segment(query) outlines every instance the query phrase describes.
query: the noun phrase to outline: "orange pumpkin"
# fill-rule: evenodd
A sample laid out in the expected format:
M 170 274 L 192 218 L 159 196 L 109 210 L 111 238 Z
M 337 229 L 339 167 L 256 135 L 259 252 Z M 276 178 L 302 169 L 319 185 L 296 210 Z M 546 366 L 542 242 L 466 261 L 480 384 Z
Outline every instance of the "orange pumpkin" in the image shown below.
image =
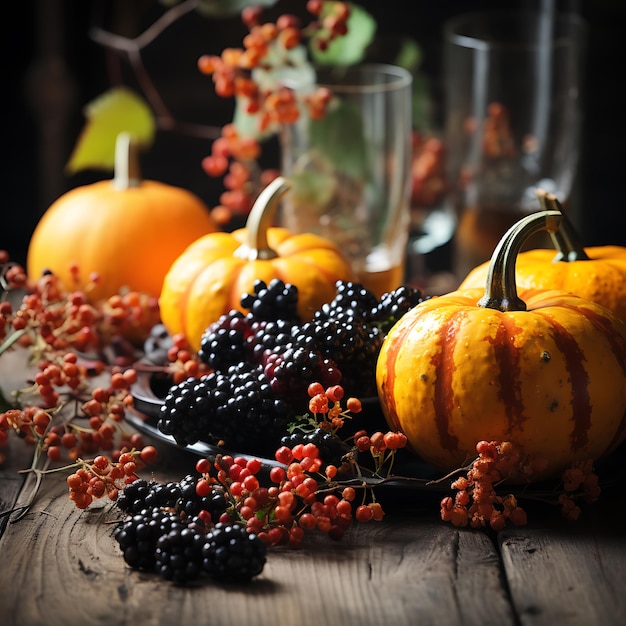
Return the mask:
M 626 436 L 626 326 L 607 309 L 598 304 L 560 290 L 536 291 L 523 302 L 516 293 L 514 264 L 524 239 L 541 229 L 556 230 L 563 215 L 557 211 L 542 211 L 523 219 L 508 231 L 494 252 L 485 288 L 459 290 L 422 302 L 403 316 L 387 335 L 378 358 L 376 377 L 381 405 L 390 427 L 405 432 L 412 450 L 434 467 L 450 472 L 475 456 L 476 443 L 482 440 L 510 441 L 522 447 L 528 455 L 547 464 L 535 479 L 557 476 L 575 461 L 599 458 L 616 448 Z
M 520 291 L 526 289 L 562 289 L 598 303 L 608 308 L 626 323 L 626 248 L 612 245 L 583 248 L 572 224 L 564 217 L 561 227 L 552 237 L 557 252 L 547 249 L 536 249 L 523 252 L 518 255 L 516 266 L 516 281 Z M 476 267 L 465 278 L 458 288 L 484 287 L 489 267 L 488 261 Z M 546 208 L 560 208 L 556 199 L 553 195 L 540 192 L 540 199 Z
M 114 178 L 78 187 L 59 197 L 46 211 L 34 230 L 27 253 L 27 272 L 35 280 L 45 271 L 51 271 L 59 277 L 67 289 L 89 289 L 88 294 L 93 301 L 105 299 L 125 288 L 158 298 L 164 277 L 172 263 L 189 244 L 208 232 L 214 232 L 217 228 L 206 205 L 199 197 L 184 189 L 159 182 L 140 179 L 136 146 L 126 133 L 117 138 Z M 98 275 L 97 284 L 90 281 L 90 275 Z
M 252 293 L 255 280 L 261 280 L 268 284 L 274 277 L 298 287 L 298 313 L 302 320 L 308 320 L 321 305 L 333 299 L 336 294 L 336 282 L 356 280 L 350 263 L 334 243 L 320 236 L 308 233 L 294 235 L 288 229 L 269 226 L 277 204 L 288 188 L 286 181 L 279 176 L 260 194 L 251 211 L 245 227 L 230 233 L 215 233 L 206 235 L 188 247 L 173 264 L 165 278 L 159 302 L 162 321 L 171 334 L 183 334 L 194 348 L 198 348 L 205 328 L 231 309 L 243 310 L 239 299 L 245 293 Z

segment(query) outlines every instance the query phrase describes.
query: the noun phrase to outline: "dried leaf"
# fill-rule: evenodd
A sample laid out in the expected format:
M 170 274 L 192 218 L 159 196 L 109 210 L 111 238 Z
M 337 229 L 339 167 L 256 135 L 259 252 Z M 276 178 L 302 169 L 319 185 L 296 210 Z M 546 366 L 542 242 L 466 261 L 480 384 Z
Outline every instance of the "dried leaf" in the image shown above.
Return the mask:
M 80 135 L 66 168 L 67 173 L 72 174 L 84 169 L 113 170 L 116 138 L 122 132 L 127 132 L 133 135 L 139 143 L 146 147 L 152 144 L 155 132 L 155 121 L 151 109 L 143 99 L 133 91 L 127 88 L 122 87 L 109 90 L 88 104 L 85 109 L 86 123 Z

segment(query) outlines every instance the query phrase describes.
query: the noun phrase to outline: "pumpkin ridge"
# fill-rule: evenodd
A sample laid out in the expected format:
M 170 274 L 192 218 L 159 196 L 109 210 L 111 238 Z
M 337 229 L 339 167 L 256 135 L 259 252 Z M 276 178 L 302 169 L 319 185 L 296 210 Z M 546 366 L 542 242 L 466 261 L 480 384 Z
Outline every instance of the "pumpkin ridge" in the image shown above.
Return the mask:
M 237 302 L 237 308 L 241 309 L 241 299 L 244 294 L 241 291 L 239 284 L 239 279 L 243 266 L 244 265 L 236 265 L 233 270 L 232 275 L 232 281 L 230 287 L 228 291 L 227 302 Z
M 574 307 L 570 305 L 564 305 L 569 308 L 574 309 L 584 315 L 591 323 L 596 328 L 603 332 L 608 341 L 616 360 L 626 375 L 626 340 L 625 336 L 617 331 L 612 323 L 610 324 L 608 319 L 586 307 Z M 626 411 L 625 411 L 615 436 L 609 446 L 609 451 L 620 442 L 621 436 L 626 429 Z
M 626 336 L 618 331 L 608 318 L 587 307 L 582 307 L 565 304 L 562 307 L 577 311 L 581 314 L 597 329 L 603 332 L 609 342 L 611 350 L 617 361 L 626 375 Z
M 440 326 L 438 334 L 438 342 L 441 349 L 431 359 L 431 364 L 435 372 L 435 385 L 433 402 L 435 426 L 439 436 L 440 443 L 443 449 L 453 452 L 459 450 L 459 440 L 457 436 L 449 432 L 449 420 L 454 404 L 453 382 L 456 365 L 454 359 L 454 353 L 457 343 L 457 333 L 459 326 L 459 317 L 464 317 L 464 310 L 451 311 L 453 312 Z
M 523 422 L 527 419 L 524 415 L 524 405 L 521 392 L 521 383 L 520 350 L 516 348 L 512 340 L 513 336 L 520 333 L 521 329 L 508 316 L 502 315 L 494 338 L 488 339 L 493 347 L 495 360 L 497 364 L 499 384 L 498 396 L 502 401 L 509 424 L 509 430 L 516 428 L 521 429 Z
M 393 423 L 392 426 L 395 430 L 402 430 L 397 414 L 396 403 L 393 391 L 395 387 L 396 377 L 395 365 L 399 350 L 403 343 L 405 338 L 411 331 L 419 319 L 419 315 L 412 319 L 408 317 L 398 322 L 394 328 L 394 333 L 386 338 L 384 347 L 386 354 L 385 367 L 380 386 L 380 392 L 385 398 L 384 406 L 387 407 L 387 417 Z M 405 323 L 410 320 L 411 323 Z
M 586 359 L 580 347 L 568 330 L 550 315 L 539 311 L 534 311 L 548 321 L 553 331 L 552 338 L 555 344 L 565 359 L 565 366 L 568 372 L 572 393 L 571 400 L 573 428 L 570 434 L 570 447 L 573 452 L 578 451 L 588 444 L 588 434 L 591 427 L 591 417 L 592 409 L 589 392 L 590 381 L 588 373 L 583 364 Z
M 177 309 L 180 324 L 181 334 L 188 336 L 189 329 L 188 318 L 189 304 L 194 285 L 202 273 L 208 268 L 199 266 L 193 275 L 193 280 L 188 280 L 183 296 L 179 300 L 179 306 Z

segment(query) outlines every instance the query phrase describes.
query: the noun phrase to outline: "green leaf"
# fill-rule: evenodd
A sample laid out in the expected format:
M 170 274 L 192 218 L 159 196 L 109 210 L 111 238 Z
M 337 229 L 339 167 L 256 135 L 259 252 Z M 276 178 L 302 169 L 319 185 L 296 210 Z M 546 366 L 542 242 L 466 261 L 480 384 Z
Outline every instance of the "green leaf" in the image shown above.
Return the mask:
M 397 55 L 395 60 L 395 64 L 406 69 L 411 73 L 415 73 L 421 65 L 423 54 L 422 50 L 418 43 L 414 40 L 409 38 L 403 38 Z
M 128 88 L 121 87 L 109 90 L 88 104 L 85 109 L 86 124 L 83 128 L 65 170 L 70 174 L 86 169 L 113 170 L 116 138 L 122 132 L 129 132 L 144 147 L 150 146 L 154 140 L 155 122 L 151 109 L 141 97 Z
M 314 207 L 326 207 L 332 199 L 336 192 L 337 179 L 332 171 L 324 171 L 313 169 L 304 169 L 304 171 L 289 175 L 288 178 L 291 185 L 292 193 L 291 192 L 292 200 L 296 206 Z
M 355 177 L 363 179 L 368 178 L 367 152 L 362 119 L 360 109 L 348 102 L 337 100 L 335 106 L 331 107 L 326 116 L 321 119 L 312 120 L 310 126 L 310 140 L 312 147 L 318 151 L 338 170 Z
M 313 60 L 320 65 L 327 65 L 346 66 L 356 64 L 364 58 L 366 50 L 373 40 L 376 33 L 377 24 L 373 17 L 360 6 L 350 4 L 350 14 L 347 25 L 348 29 L 347 35 L 336 38 L 332 41 L 326 50 L 320 50 L 316 44 L 315 37 L 310 40 L 310 53 Z

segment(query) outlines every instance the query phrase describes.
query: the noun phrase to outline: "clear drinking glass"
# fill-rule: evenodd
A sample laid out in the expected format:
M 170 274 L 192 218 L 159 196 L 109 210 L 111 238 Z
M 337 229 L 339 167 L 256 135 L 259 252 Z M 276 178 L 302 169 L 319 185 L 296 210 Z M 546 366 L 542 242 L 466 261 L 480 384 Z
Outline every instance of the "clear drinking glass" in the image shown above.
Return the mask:
M 411 74 L 403 68 L 385 64 L 367 64 L 334 71 L 317 71 L 315 84 L 329 87 L 334 97 L 325 118 L 311 119 L 302 114 L 296 124 L 285 127 L 281 140 L 283 173 L 291 184 L 290 193 L 286 194 L 280 209 L 280 224 L 293 232 L 312 232 L 323 236 L 337 243 L 352 262 L 357 279 L 378 296 L 401 285 L 404 280 L 409 224 L 410 172 L 412 156 Z
M 582 111 L 582 74 L 584 67 L 585 25 L 578 15 L 510 10 L 462 14 L 444 25 L 445 139 L 447 150 L 447 175 L 451 189 L 448 198 L 459 216 L 455 238 L 455 271 L 460 280 L 476 265 L 489 259 L 500 238 L 509 227 L 524 215 L 540 209 L 534 191 L 539 187 L 555 194 L 566 209 L 570 208 L 579 156 Z

